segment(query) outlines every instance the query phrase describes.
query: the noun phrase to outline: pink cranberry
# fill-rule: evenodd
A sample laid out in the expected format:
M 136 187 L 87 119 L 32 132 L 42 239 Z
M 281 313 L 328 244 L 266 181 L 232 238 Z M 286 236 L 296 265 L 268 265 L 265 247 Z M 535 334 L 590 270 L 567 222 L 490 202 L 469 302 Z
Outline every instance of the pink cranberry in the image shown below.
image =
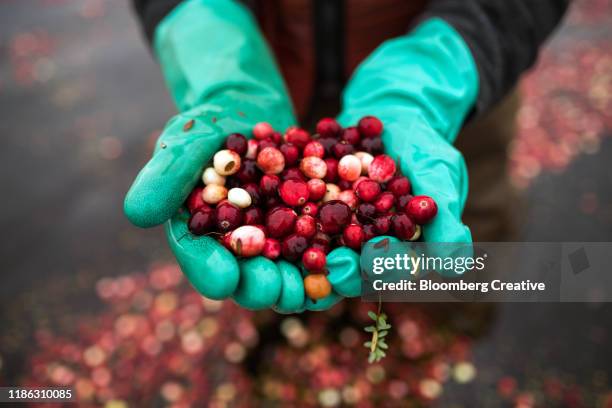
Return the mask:
M 325 154 L 325 149 L 323 145 L 318 141 L 315 140 L 310 142 L 304 147 L 303 154 L 304 157 L 314 156 L 319 158 L 323 158 Z
M 309 215 L 313 217 L 317 216 L 318 211 L 318 205 L 312 202 L 308 202 L 302 207 L 301 212 L 301 214 L 305 215 Z
M 310 272 L 316 272 L 321 271 L 325 268 L 326 262 L 326 255 L 324 251 L 318 248 L 310 247 L 303 252 L 302 258 L 302 262 L 306 270 Z
M 375 181 L 383 183 L 388 181 L 392 179 L 396 171 L 396 167 L 395 162 L 392 158 L 386 155 L 382 154 L 375 157 L 370 165 L 368 174 L 371 179 Z
M 257 156 L 257 164 L 260 169 L 266 174 L 278 174 L 282 172 L 285 166 L 285 160 L 283 154 L 277 149 L 273 147 L 267 147 L 262 149 Z
M 285 238 L 282 242 L 281 247 L 281 252 L 284 258 L 290 261 L 297 261 L 301 257 L 303 253 L 308 247 L 308 240 L 304 237 L 294 233 Z
M 410 193 L 411 187 L 410 181 L 407 177 L 401 176 L 395 176 L 388 182 L 387 186 L 387 190 L 394 194 L 397 197 Z
M 344 229 L 343 234 L 343 240 L 345 245 L 355 250 L 360 250 L 361 246 L 364 242 L 365 236 L 362 226 L 355 224 L 351 224 Z
M 270 124 L 266 122 L 259 122 L 254 126 L 253 131 L 253 136 L 258 140 L 264 140 L 270 138 L 274 132 L 274 130 Z
M 336 143 L 332 148 L 332 152 L 336 158 L 340 159 L 345 156 L 353 153 L 355 150 L 354 146 L 345 141 L 343 141 Z
M 340 192 L 338 196 L 338 200 L 342 201 L 348 205 L 351 209 L 352 210 L 356 209 L 357 205 L 358 205 L 359 201 L 356 194 L 351 190 L 345 190 Z
M 410 200 L 405 208 L 406 213 L 417 223 L 422 225 L 427 223 L 431 221 L 436 215 L 438 211 L 437 205 L 433 198 L 427 196 L 422 195 L 418 196 L 415 196 Z
M 244 184 L 244 188 L 250 196 L 251 198 L 251 203 L 256 206 L 260 204 L 262 200 L 262 197 L 261 192 L 259 186 L 255 183 L 249 183 L 245 185 Z
M 379 183 L 370 179 L 367 179 L 358 184 L 355 192 L 359 199 L 365 202 L 372 202 L 376 200 L 379 196 L 381 192 L 381 188 Z
M 306 238 L 310 238 L 314 236 L 316 232 L 316 221 L 314 217 L 309 215 L 300 215 L 297 219 L 295 225 L 295 233 Z
M 351 181 L 355 181 L 360 177 L 361 173 L 361 162 L 356 156 L 352 155 L 346 155 L 339 160 L 338 167 L 338 174 L 340 178 L 346 180 Z
M 263 256 L 269 259 L 275 260 L 280 256 L 281 250 L 281 245 L 279 241 L 275 239 L 271 238 L 266 238 L 264 244 L 262 252 Z
M 391 227 L 391 221 L 392 215 L 388 214 L 387 215 L 383 215 L 379 216 L 375 219 L 373 224 L 377 233 L 383 235 L 388 233 Z
M 189 219 L 188 223 L 188 227 L 190 232 L 195 235 L 202 235 L 208 232 L 212 231 L 215 225 L 215 213 L 213 209 L 207 206 L 203 206 L 198 209 L 193 213 Z
M 335 119 L 327 117 L 320 120 L 316 125 L 316 133 L 322 138 L 327 138 L 325 137 L 333 138 L 337 137 L 341 130 L 341 127 Z
M 293 165 L 298 162 L 299 156 L 299 151 L 298 147 L 290 143 L 283 143 L 279 149 L 284 156 L 286 165 L 289 166 Z
M 370 203 L 361 203 L 357 208 L 357 217 L 360 222 L 364 224 L 372 223 L 376 214 L 376 210 L 374 205 Z
M 351 145 L 356 146 L 359 144 L 361 137 L 357 128 L 355 127 L 346 127 L 342 132 L 342 133 L 341 137 L 343 141 L 345 141 Z
M 309 192 L 307 184 L 303 181 L 290 179 L 283 182 L 280 187 L 280 196 L 283 201 L 288 205 L 293 207 L 302 205 L 306 203 L 309 197 Z
M 264 219 L 262 210 L 258 207 L 251 206 L 247 208 L 244 212 L 244 224 L 251 225 L 257 225 L 262 224 Z
M 274 238 L 281 238 L 287 235 L 293 231 L 297 215 L 292 209 L 285 207 L 277 207 L 267 212 L 265 225 L 270 236 Z
M 310 179 L 307 183 L 309 194 L 310 200 L 314 201 L 318 201 L 323 198 L 326 192 L 326 184 L 323 180 L 319 179 Z
M 261 173 L 260 172 L 255 161 L 253 160 L 247 159 L 243 161 L 243 162 L 239 170 L 236 174 L 236 176 L 243 184 L 247 183 L 256 182 L 259 178 Z
M 349 206 L 344 202 L 337 200 L 332 200 L 325 203 L 320 206 L 318 216 L 321 228 L 322 231 L 328 234 L 335 234 L 340 232 L 350 222 L 351 216 L 351 211 Z
M 291 127 L 286 130 L 284 137 L 286 142 L 292 143 L 298 147 L 298 148 L 303 149 L 306 145 L 311 139 L 309 134 L 306 130 L 296 127 Z
M 218 230 L 222 232 L 226 232 L 234 229 L 238 227 L 242 224 L 243 218 L 243 214 L 241 209 L 228 202 L 220 203 L 216 208 L 216 212 L 215 216 Z
M 359 146 L 359 150 L 364 151 L 372 155 L 377 155 L 383 153 L 383 147 L 382 138 L 366 138 L 362 139 Z
M 377 234 L 375 227 L 373 224 L 366 224 L 362 226 L 364 233 L 364 242 L 366 242 L 378 235 Z
M 247 152 L 248 144 L 247 140 L 243 134 L 237 133 L 233 133 L 227 137 L 225 145 L 227 149 L 232 150 L 239 154 L 240 156 L 244 156 Z
M 409 202 L 413 197 L 412 195 L 408 194 L 404 194 L 404 195 L 397 197 L 397 203 L 396 207 L 397 211 L 404 211 Z
M 382 214 L 389 212 L 394 205 L 395 201 L 395 196 L 391 192 L 385 191 L 374 201 L 374 205 L 376 209 L 377 213 Z
M 292 179 L 307 182 L 308 179 L 299 168 L 295 167 L 291 167 L 293 168 L 288 168 L 284 170 L 281 174 L 281 179 L 284 180 L 288 180 Z
M 202 207 L 207 206 L 203 199 L 202 194 L 204 188 L 197 185 L 188 197 L 186 201 L 186 205 L 190 213 L 193 214 L 197 210 Z M 321 181 L 324 185 L 326 184 Z
M 408 240 L 414 235 L 415 231 L 415 225 L 408 215 L 404 213 L 399 213 L 392 216 L 391 220 L 391 224 L 393 229 L 394 235 L 398 238 L 402 240 Z
M 264 233 L 260 228 L 249 225 L 241 226 L 232 231 L 230 237 L 230 245 L 234 253 L 239 256 L 248 257 L 259 255 L 263 250 L 265 242 L 265 237 Z
M 249 139 L 247 143 L 247 151 L 245 155 L 245 158 L 253 160 L 255 160 L 257 156 L 259 148 L 259 141 L 254 139 Z
M 262 150 L 268 147 L 278 148 L 278 144 L 273 141 L 274 140 L 268 139 L 264 139 L 266 140 L 261 140 L 259 143 L 259 149 Z
M 324 178 L 324 181 L 328 183 L 334 183 L 337 181 L 338 177 L 338 160 L 334 158 L 325 158 L 324 161 L 326 165 L 327 170 L 326 174 Z
M 276 175 L 263 175 L 259 182 L 259 186 L 262 193 L 267 196 L 276 196 L 278 193 L 278 189 L 280 186 L 280 178 Z
M 331 148 L 337 143 L 337 139 L 336 138 L 328 137 L 322 137 L 318 139 L 317 139 L 323 146 L 325 150 L 325 155 L 327 156 L 332 154 Z
M 366 116 L 361 119 L 358 123 L 358 127 L 359 131 L 363 137 L 370 138 L 376 137 L 381 135 L 383 130 L 383 125 L 381 121 L 377 118 L 373 116 Z
M 302 159 L 300 163 L 300 169 L 305 176 L 312 179 L 313 178 L 321 179 L 324 178 L 327 172 L 327 166 L 325 162 L 321 158 L 313 156 L 309 156 Z

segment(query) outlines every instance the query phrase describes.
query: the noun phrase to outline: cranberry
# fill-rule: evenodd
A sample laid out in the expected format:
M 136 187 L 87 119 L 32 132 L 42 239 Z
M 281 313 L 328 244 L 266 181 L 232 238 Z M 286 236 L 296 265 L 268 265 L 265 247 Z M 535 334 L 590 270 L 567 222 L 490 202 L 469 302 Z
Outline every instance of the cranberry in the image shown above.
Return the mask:
M 252 205 L 258 205 L 261 203 L 262 195 L 261 197 L 261 192 L 259 186 L 255 183 L 249 183 L 245 185 L 244 184 L 244 188 L 250 196 L 251 197 Z
M 264 140 L 270 138 L 274 132 L 274 130 L 270 124 L 266 122 L 259 122 L 254 126 L 253 131 L 253 136 L 258 140 Z
M 364 242 L 366 242 L 378 235 L 377 234 L 375 227 L 373 224 L 365 224 L 364 226 L 363 224 L 364 238 Z
M 333 183 L 337 181 L 338 177 L 338 160 L 334 158 L 325 158 L 324 161 L 326 165 L 327 171 L 325 176 L 324 179 L 327 183 Z
M 202 175 L 202 180 L 205 185 L 214 184 L 221 185 L 225 185 L 226 181 L 226 178 L 218 174 L 213 167 L 209 167 L 204 170 L 204 171 Z
M 278 189 L 280 185 L 280 178 L 276 175 L 263 175 L 259 182 L 259 186 L 262 193 L 267 196 L 276 196 L 278 193 Z
M 282 172 L 285 166 L 285 160 L 283 154 L 277 149 L 273 147 L 267 147 L 260 150 L 257 156 L 257 164 L 260 169 L 266 174 L 277 174 Z
M 193 213 L 189 219 L 188 224 L 189 231 L 195 235 L 202 235 L 210 231 L 214 228 L 215 222 L 215 217 L 214 210 L 207 206 L 205 207 L 201 207 Z
M 337 137 L 341 130 L 341 126 L 338 123 L 334 118 L 328 118 L 322 118 L 316 125 L 316 133 L 320 135 L 321 138 L 327 138 L 325 137 L 333 138 Z
M 259 141 L 254 139 L 249 139 L 247 143 L 247 152 L 245 156 L 245 158 L 254 160 L 256 159 L 259 148 Z
M 342 201 L 348 205 L 351 209 L 352 210 L 356 209 L 357 205 L 358 205 L 359 201 L 355 193 L 351 190 L 345 190 L 340 192 L 338 196 L 338 200 Z
M 282 133 L 275 131 L 270 135 L 270 140 L 271 140 L 278 145 L 283 141 Z
M 213 184 L 210 184 L 205 187 L 202 193 L 202 197 L 204 201 L 209 204 L 216 204 L 227 197 L 227 193 L 228 191 L 226 187 Z
M 275 208 L 279 206 L 283 206 L 283 202 L 282 201 L 278 195 L 274 196 L 270 196 L 266 198 L 265 206 L 270 210 Z
M 355 181 L 360 177 L 361 173 L 361 162 L 356 156 L 352 155 L 346 155 L 339 160 L 338 167 L 338 176 L 342 179 L 350 181 Z
M 395 176 L 388 182 L 387 186 L 387 190 L 394 194 L 397 197 L 410 193 L 411 187 L 410 181 L 407 177 L 401 176 Z
M 284 156 L 286 165 L 289 166 L 294 165 L 298 161 L 300 153 L 298 147 L 290 143 L 283 143 L 279 149 Z
M 372 202 L 376 200 L 379 196 L 381 192 L 381 188 L 379 183 L 370 179 L 367 179 L 358 184 L 355 190 L 356 195 L 364 202 Z
M 306 203 L 309 197 L 309 192 L 307 184 L 303 181 L 290 179 L 283 182 L 280 187 L 280 196 L 283 201 L 288 205 L 293 207 L 302 205 Z
M 297 215 L 292 209 L 285 207 L 276 207 L 268 212 L 266 216 L 266 227 L 270 236 L 274 238 L 281 238 L 287 235 L 293 231 Z
M 345 141 L 343 141 L 336 143 L 332 148 L 332 152 L 335 157 L 339 159 L 347 155 L 352 154 L 355 150 L 354 146 Z
M 235 152 L 231 150 L 219 150 L 213 157 L 213 166 L 215 170 L 218 174 L 222 176 L 226 176 L 234 174 L 240 170 L 241 164 L 241 159 L 239 155 Z
M 263 222 L 263 214 L 262 210 L 258 207 L 251 206 L 244 211 L 244 223 L 248 225 L 255 225 L 262 224 Z
M 279 241 L 275 239 L 271 238 L 266 238 L 263 246 L 262 255 L 267 258 L 274 260 L 280 256 L 281 250 L 281 245 Z
M 350 144 L 350 145 L 357 146 L 360 141 L 361 137 L 357 128 L 355 127 L 346 127 L 342 132 L 342 140 L 343 140 Z
M 245 226 L 241 226 L 232 231 L 230 237 L 230 245 L 235 254 L 239 256 L 250 257 L 258 255 L 262 252 L 265 242 L 265 236 L 263 231 L 257 227 L 249 225 Z
M 331 237 L 325 233 L 321 231 L 317 231 L 312 240 L 313 244 L 321 244 L 319 245 L 329 246 L 331 243 Z
M 365 236 L 362 226 L 355 224 L 351 224 L 344 229 L 343 234 L 343 240 L 345 245 L 355 250 L 360 250 L 361 246 L 364 242 Z
M 415 196 L 410 200 L 405 208 L 406 213 L 418 224 L 425 224 L 431 221 L 436 215 L 438 211 L 437 205 L 433 198 L 427 196 L 421 195 L 419 196 Z
M 215 216 L 218 230 L 222 232 L 226 232 L 235 229 L 241 225 L 243 220 L 243 213 L 239 208 L 232 204 L 228 202 L 220 203 L 216 208 L 216 212 Z
M 371 164 L 370 163 L 368 174 L 370 178 L 378 182 L 386 182 L 392 179 L 396 171 L 396 165 L 394 160 L 390 157 L 386 155 L 382 154 L 375 157 Z
M 332 200 L 325 203 L 320 206 L 318 216 L 322 231 L 328 234 L 335 234 L 340 232 L 350 222 L 351 216 L 351 210 L 347 204 L 338 200 Z
M 383 144 L 381 138 L 365 138 L 360 141 L 359 149 L 364 151 L 372 155 L 377 155 L 383 153 Z
M 395 236 L 402 240 L 408 240 L 414 235 L 415 231 L 415 225 L 408 215 L 404 213 L 399 213 L 392 216 L 391 223 Z
M 260 177 L 260 172 L 255 161 L 247 159 L 248 160 L 244 160 L 239 170 L 236 174 L 236 176 L 243 184 L 252 182 L 256 182 Z
M 391 192 L 385 191 L 374 201 L 374 205 L 376 208 L 377 213 L 382 214 L 386 213 L 393 208 L 395 201 L 395 196 Z
M 412 195 L 408 194 L 404 194 L 404 195 L 397 197 L 397 200 L 396 211 L 405 211 L 405 209 L 409 202 L 413 197 Z
M 197 186 L 192 191 L 188 197 L 186 201 L 186 205 L 190 213 L 193 214 L 197 210 L 202 207 L 207 206 L 203 199 L 202 194 L 204 187 Z M 324 185 L 325 183 L 321 181 Z
M 383 130 L 383 125 L 381 121 L 377 118 L 373 116 L 366 116 L 361 119 L 358 123 L 358 127 L 359 131 L 363 137 L 370 138 L 376 137 L 381 135 Z
M 338 184 L 337 184 L 341 191 L 348 190 L 352 190 L 352 182 L 349 182 L 351 181 L 341 179 L 341 180 L 338 181 Z
M 295 225 L 295 233 L 299 235 L 307 238 L 311 238 L 315 235 L 316 231 L 316 221 L 314 217 L 309 215 L 301 215 L 297 217 Z
M 274 140 L 268 139 L 266 139 L 259 142 L 259 149 L 262 150 L 268 147 L 278 148 L 278 144 L 273 141 Z
M 327 183 L 326 186 L 326 192 L 322 199 L 323 202 L 327 202 L 333 200 L 338 200 L 339 195 L 341 191 L 337 185 L 331 183 Z
M 306 270 L 310 272 L 321 271 L 325 268 L 326 262 L 326 256 L 324 251 L 320 249 L 316 248 L 310 247 L 303 252 L 302 258 L 302 262 Z
M 388 233 L 391 227 L 391 221 L 392 215 L 388 214 L 387 215 L 383 215 L 379 216 L 375 219 L 373 224 L 378 234 L 384 234 Z
M 312 179 L 313 178 L 321 179 L 324 178 L 327 172 L 327 166 L 324 160 L 318 157 L 314 156 L 309 156 L 302 159 L 300 163 L 300 169 L 305 176 Z
M 325 298 L 325 297 L 329 296 L 332 291 L 331 284 L 327 278 L 324 274 L 319 273 L 317 274 L 310 274 L 306 276 L 304 280 L 304 284 L 305 292 L 308 297 L 314 301 Z
M 290 168 L 286 169 L 281 173 L 281 179 L 284 180 L 289 180 L 291 179 L 298 180 L 306 182 L 308 179 L 299 168 L 295 167 Z
M 359 184 L 360 183 L 365 180 L 369 180 L 369 178 L 364 176 L 360 176 L 359 178 L 352 183 L 352 189 L 355 190 L 356 190 Z
M 281 247 L 281 252 L 284 258 L 290 261 L 297 261 L 301 257 L 303 252 L 308 248 L 308 240 L 304 237 L 294 233 L 285 238 L 282 242 Z
M 308 202 L 302 207 L 301 212 L 302 214 L 307 215 L 314 217 L 316 216 L 318 212 L 318 205 L 312 202 Z
M 232 248 L 230 242 L 231 236 L 231 232 L 228 232 L 226 233 L 220 237 L 219 242 L 226 248 L 231 251 L 232 251 Z
M 323 180 L 317 179 L 309 179 L 307 184 L 309 191 L 309 196 L 312 201 L 317 201 L 323 198 L 326 192 L 326 184 Z
M 376 213 L 376 209 L 374 205 L 370 203 L 361 203 L 357 208 L 357 217 L 361 223 L 366 224 L 373 222 Z
M 332 147 L 337 143 L 337 139 L 336 138 L 328 137 L 322 137 L 318 139 L 317 139 L 322 145 L 324 147 L 325 151 L 325 155 L 328 155 L 332 154 Z
M 372 155 L 366 152 L 365 152 L 360 151 L 355 153 L 355 156 L 359 158 L 361 162 L 362 166 L 362 174 L 368 174 L 369 168 L 370 165 L 374 158 Z
M 235 187 L 229 190 L 227 200 L 232 204 L 240 208 L 245 208 L 249 207 L 252 203 L 252 198 L 248 191 L 242 188 Z
M 325 155 L 325 149 L 323 145 L 318 141 L 315 140 L 308 143 L 305 147 L 303 152 L 303 156 L 305 157 L 314 156 L 319 158 L 323 158 Z
M 309 134 L 306 130 L 296 127 L 291 127 L 286 130 L 284 137 L 285 137 L 285 141 L 293 144 L 297 146 L 298 148 L 303 149 L 306 145 L 311 139 Z
M 421 236 L 422 232 L 422 228 L 419 224 L 415 225 L 415 232 L 411 238 L 410 237 L 410 241 L 414 241 L 418 240 Z
M 234 151 L 240 155 L 240 156 L 244 156 L 247 152 L 248 147 L 248 143 L 246 137 L 239 133 L 233 133 L 228 136 L 225 143 L 226 148 L 230 150 Z
M 314 248 L 320 249 L 322 251 L 326 254 L 328 254 L 329 253 L 331 249 L 329 245 L 324 244 L 320 243 L 312 243 L 311 247 Z

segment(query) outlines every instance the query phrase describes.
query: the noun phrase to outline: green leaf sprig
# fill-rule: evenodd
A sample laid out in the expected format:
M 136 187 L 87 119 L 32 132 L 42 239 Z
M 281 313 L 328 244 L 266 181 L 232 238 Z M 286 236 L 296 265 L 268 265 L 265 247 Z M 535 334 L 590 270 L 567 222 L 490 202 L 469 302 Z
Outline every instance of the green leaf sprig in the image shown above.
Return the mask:
M 378 313 L 369 310 L 368 315 L 375 323 L 363 329 L 367 332 L 372 333 L 372 337 L 370 341 L 365 342 L 364 346 L 370 350 L 368 361 L 370 363 L 378 362 L 386 356 L 385 350 L 389 349 L 384 337 L 388 335 L 391 325 L 387 323 L 387 315 L 381 312 L 381 304 L 379 303 Z

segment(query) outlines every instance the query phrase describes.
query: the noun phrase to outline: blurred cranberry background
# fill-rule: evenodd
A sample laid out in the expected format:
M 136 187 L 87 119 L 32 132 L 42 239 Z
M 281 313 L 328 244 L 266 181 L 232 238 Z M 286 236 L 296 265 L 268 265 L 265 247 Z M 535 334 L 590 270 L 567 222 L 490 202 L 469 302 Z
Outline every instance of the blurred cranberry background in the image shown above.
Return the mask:
M 186 283 L 166 247 L 161 229 L 146 231 L 130 226 L 122 214 L 123 195 L 150 153 L 153 142 L 174 110 L 158 69 L 145 45 L 125 0 L 4 0 L 0 5 L 0 117 L 3 200 L 0 222 L 4 236 L 0 250 L 0 385 L 73 386 L 82 406 L 257 406 L 263 404 L 285 406 L 417 406 L 612 407 L 612 331 L 610 304 L 502 304 L 491 307 L 479 305 L 389 305 L 392 318 L 388 357 L 379 364 L 368 365 L 362 328 L 373 305 L 345 302 L 327 313 L 280 318 L 269 312 L 251 313 L 231 304 L 203 300 Z M 536 68 L 522 82 L 523 103 L 519 115 L 519 130 L 508 159 L 512 180 L 528 199 L 522 241 L 612 241 L 612 0 L 581 0 L 575 1 L 565 23 L 543 53 Z

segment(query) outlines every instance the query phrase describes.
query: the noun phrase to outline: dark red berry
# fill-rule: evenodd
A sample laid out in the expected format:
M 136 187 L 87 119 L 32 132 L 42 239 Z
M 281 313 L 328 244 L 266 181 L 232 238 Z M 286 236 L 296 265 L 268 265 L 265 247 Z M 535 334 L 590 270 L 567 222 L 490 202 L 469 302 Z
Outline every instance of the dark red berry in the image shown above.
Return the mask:
M 331 244 L 331 237 L 325 233 L 321 231 L 317 231 L 312 240 L 313 244 L 318 244 L 328 246 Z
M 303 252 L 302 258 L 302 262 L 306 270 L 310 272 L 314 272 L 323 271 L 325 267 L 326 263 L 326 256 L 324 251 L 318 248 L 310 247 Z
M 357 208 L 357 217 L 360 222 L 364 224 L 372 223 L 376 214 L 376 209 L 374 205 L 370 203 L 361 203 Z
M 251 203 L 256 206 L 261 204 L 262 200 L 262 196 L 261 191 L 259 187 L 256 183 L 247 183 L 249 184 L 245 184 L 243 188 L 248 192 L 251 198 Z
M 373 116 L 366 116 L 361 119 L 358 123 L 358 127 L 359 131 L 363 137 L 367 138 L 371 138 L 376 137 L 381 135 L 383 131 L 383 125 L 381 121 L 377 118 Z
M 351 217 L 351 211 L 349 206 L 345 203 L 339 200 L 331 200 L 321 205 L 319 209 L 318 217 L 321 228 L 322 231 L 328 234 L 335 234 L 341 232 L 345 226 L 349 224 Z
M 215 212 L 211 207 L 205 206 L 207 207 L 202 207 L 195 211 L 191 216 L 188 222 L 188 227 L 190 232 L 195 235 L 202 235 L 208 232 L 212 231 L 215 225 Z
M 381 193 L 381 189 L 380 184 L 375 181 L 367 179 L 359 183 L 356 188 L 355 192 L 359 199 L 365 202 L 372 202 L 376 200 Z
M 259 149 L 262 150 L 268 147 L 278 148 L 278 144 L 276 143 L 271 139 L 264 139 L 266 140 L 261 140 L 259 143 Z
M 233 230 L 237 228 L 242 224 L 243 218 L 243 213 L 241 209 L 226 201 L 217 205 L 215 215 L 217 227 L 220 232 L 227 232 Z
M 332 147 L 332 152 L 336 158 L 340 159 L 346 155 L 351 154 L 355 151 L 355 147 L 347 142 L 346 141 L 342 141 L 337 143 Z
M 342 132 L 342 137 L 341 135 L 342 140 L 354 146 L 358 145 L 361 139 L 360 133 L 356 127 L 347 127 L 349 128 L 345 128 Z
M 376 208 L 377 214 L 384 214 L 388 212 L 393 208 L 395 201 L 395 197 L 390 191 L 386 191 L 381 193 L 379 197 L 373 203 Z
M 303 149 L 310 140 L 311 140 L 310 135 L 306 130 L 296 127 L 289 127 L 285 133 L 285 141 L 293 144 L 297 146 L 298 148 Z
M 288 168 L 284 170 L 281 174 L 281 179 L 284 180 L 300 180 L 306 182 L 307 178 L 298 167 L 292 167 L 292 168 Z
M 323 198 L 325 194 L 327 189 L 326 184 L 323 180 L 317 179 L 310 179 L 307 183 L 310 199 L 313 201 L 317 201 Z
M 413 196 L 409 194 L 406 194 L 401 196 L 397 197 L 396 204 L 396 211 L 404 211 L 408 203 L 413 197 Z
M 225 144 L 227 149 L 231 150 L 235 152 L 241 156 L 243 156 L 247 153 L 248 144 L 247 140 L 245 136 L 239 133 L 233 133 L 228 136 Z
M 436 215 L 438 211 L 437 205 L 433 198 L 427 196 L 422 195 L 418 196 L 414 196 L 408 203 L 405 208 L 406 213 L 417 223 L 422 225 L 427 223 L 431 221 Z
M 368 153 L 375 156 L 383 153 L 383 144 L 381 138 L 363 138 L 360 143 L 360 148 L 358 149 Z
M 318 205 L 312 202 L 308 202 L 302 207 L 301 212 L 301 214 L 308 215 L 313 216 L 311 217 L 316 217 L 318 212 Z
M 276 196 L 281 183 L 280 178 L 276 175 L 263 175 L 260 181 L 259 186 L 262 193 L 267 196 Z
M 343 191 L 348 190 L 352 190 L 352 182 L 344 179 L 341 179 L 337 184 L 338 187 Z
M 281 253 L 281 245 L 279 241 L 275 239 L 271 238 L 266 238 L 262 252 L 262 255 L 265 257 L 273 260 L 278 258 Z
M 304 205 L 308 201 L 309 195 L 309 190 L 307 185 L 305 182 L 298 180 L 290 179 L 282 182 L 279 190 L 281 199 L 288 205 L 293 207 L 298 206 Z
M 383 235 L 388 233 L 391 227 L 391 221 L 392 215 L 388 214 L 390 215 L 381 215 L 377 217 L 376 218 L 373 224 L 377 233 Z
M 365 224 L 364 226 L 363 224 L 364 238 L 364 242 L 366 242 L 378 235 L 376 231 L 375 226 L 372 224 Z
M 251 206 L 244 210 L 244 224 L 249 225 L 257 225 L 262 224 L 264 219 L 263 215 L 263 211 L 259 207 Z
M 318 141 L 317 140 L 313 140 L 306 145 L 303 151 L 303 156 L 306 157 L 312 156 L 322 158 L 325 156 L 325 149 L 323 145 Z
M 270 237 L 277 238 L 282 238 L 293 232 L 297 214 L 291 209 L 287 207 L 276 207 L 268 212 L 266 216 L 266 221 L 265 225 L 268 231 Z
M 289 143 L 283 143 L 279 149 L 285 158 L 285 162 L 286 166 L 291 166 L 297 163 L 300 153 L 298 147 L 293 144 Z
M 301 257 L 303 253 L 308 247 L 308 241 L 305 237 L 298 235 L 294 233 L 282 240 L 281 248 L 281 252 L 284 258 L 290 261 L 297 261 Z
M 281 133 L 276 131 L 274 131 L 270 136 L 270 138 L 274 143 L 279 144 L 282 142 L 283 138 Z
M 362 244 L 363 244 L 365 236 L 362 226 L 355 224 L 351 224 L 344 229 L 342 238 L 345 245 L 355 250 L 360 250 Z
M 280 206 L 283 206 L 283 202 L 278 195 L 276 196 L 270 196 L 266 198 L 265 203 L 266 208 L 270 210 Z
M 402 240 L 409 240 L 414 235 L 416 227 L 414 223 L 407 214 L 403 213 L 399 213 L 392 216 L 391 221 L 393 232 L 396 237 Z
M 323 146 L 325 150 L 325 155 L 328 156 L 332 154 L 331 148 L 339 141 L 335 138 L 329 137 L 322 137 L 318 139 L 319 144 L 320 142 Z
M 401 176 L 394 176 L 387 184 L 387 190 L 394 194 L 397 197 L 410 193 L 411 187 L 410 181 L 407 177 Z
M 326 174 L 324 178 L 324 181 L 328 183 L 334 183 L 337 181 L 338 177 L 338 160 L 334 158 L 325 158 L 324 160 L 326 164 L 327 168 L 327 170 Z
M 236 174 L 236 176 L 240 181 L 243 184 L 247 183 L 256 182 L 259 180 L 261 173 L 259 169 L 256 164 L 255 160 L 248 160 L 243 160 L 240 168 Z
M 301 215 L 296 219 L 295 228 L 295 233 L 299 235 L 304 237 L 309 238 L 313 237 L 316 233 L 316 221 L 314 217 L 310 215 Z
M 329 253 L 331 249 L 329 245 L 324 244 L 320 243 L 312 243 L 311 247 L 314 248 L 320 249 L 321 250 L 326 254 L 328 254 Z
M 193 190 L 188 197 L 186 201 L 186 205 L 191 215 L 192 214 L 201 207 L 208 206 L 204 201 L 202 195 L 203 187 L 197 185 Z
M 316 133 L 322 138 L 328 137 L 332 138 L 337 137 L 341 130 L 341 126 L 338 123 L 334 118 L 328 118 L 322 118 L 316 125 Z

